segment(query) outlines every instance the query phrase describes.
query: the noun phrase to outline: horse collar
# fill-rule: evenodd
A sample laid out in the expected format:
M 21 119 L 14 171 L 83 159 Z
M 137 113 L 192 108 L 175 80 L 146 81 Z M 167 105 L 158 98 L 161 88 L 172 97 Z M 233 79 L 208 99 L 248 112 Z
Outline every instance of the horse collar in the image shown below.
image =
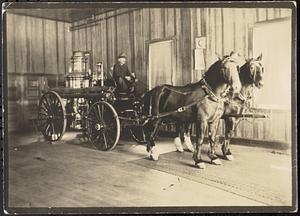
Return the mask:
M 213 91 L 210 86 L 205 79 L 205 76 L 202 80 L 201 78 L 201 81 L 200 81 L 202 89 L 204 90 L 209 97 L 209 98 L 215 102 L 219 102 L 223 99 L 215 95 Z

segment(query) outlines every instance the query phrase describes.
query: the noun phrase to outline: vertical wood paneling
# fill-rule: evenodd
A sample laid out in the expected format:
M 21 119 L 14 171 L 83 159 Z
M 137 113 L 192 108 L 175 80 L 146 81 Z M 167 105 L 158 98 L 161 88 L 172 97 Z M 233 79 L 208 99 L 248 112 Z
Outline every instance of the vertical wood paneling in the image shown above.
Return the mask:
M 208 26 L 207 24 L 208 33 L 209 37 L 207 39 L 208 43 L 207 50 L 207 58 L 208 66 L 212 64 L 216 61 L 216 46 L 215 41 L 216 43 L 215 28 L 216 25 L 215 20 L 215 13 L 216 9 L 212 8 L 210 9 L 208 9 Z
M 15 15 L 8 13 L 6 17 L 7 22 L 6 24 L 7 34 L 6 32 L 7 46 L 7 67 L 8 73 L 15 72 L 15 65 L 16 67 L 15 58 L 15 25 L 14 21 Z
M 106 21 L 107 40 L 107 54 L 108 60 L 107 60 L 109 68 L 113 66 L 115 62 L 116 58 L 115 54 L 116 52 L 116 48 L 117 48 L 115 43 L 116 41 L 116 25 L 115 27 L 116 22 L 115 21 L 116 17 L 111 17 L 113 18 L 108 18 Z M 110 12 L 106 14 L 109 16 L 114 14 L 114 12 Z
M 174 9 L 172 8 L 165 8 L 165 35 L 166 37 L 170 37 L 175 35 L 174 28 Z
M 150 21 L 151 29 L 150 36 L 151 40 L 154 39 L 158 39 L 163 37 L 163 30 L 162 19 L 162 15 L 161 8 L 154 8 L 150 10 Z
M 191 63 L 191 38 L 190 34 L 186 34 L 186 32 L 191 32 L 191 23 L 186 21 L 191 20 L 190 13 L 190 9 L 186 8 L 182 8 L 184 9 L 181 9 L 181 19 L 180 23 L 181 27 L 181 32 L 182 38 L 180 42 L 182 45 L 181 52 L 179 53 L 180 57 L 178 58 L 182 58 L 182 62 L 181 73 L 183 83 L 181 84 L 186 84 L 191 82 L 191 74 L 192 70 Z M 178 70 L 178 74 L 181 74 Z
M 292 14 L 292 10 L 290 9 L 282 8 L 280 13 L 281 15 L 281 17 L 285 17 L 293 15 Z
M 274 17 L 276 18 L 280 18 L 281 17 L 281 13 L 280 15 L 281 12 L 281 9 L 279 8 L 274 8 Z
M 144 76 L 143 80 L 145 80 L 144 84 L 146 88 L 147 87 L 148 81 L 148 51 L 149 47 L 145 42 L 150 40 L 150 23 L 149 19 L 150 9 L 146 8 L 144 8 L 141 13 L 142 13 L 141 19 L 142 21 L 142 37 L 144 41 L 143 46 L 144 53 L 143 54 L 143 60 L 144 58 L 143 65 Z
M 54 74 L 63 73 L 66 64 L 65 63 L 65 37 L 68 37 L 69 44 L 71 44 L 71 33 L 64 31 L 65 27 L 63 23 L 37 18 L 16 15 L 8 13 L 7 19 L 9 27 L 7 30 L 8 45 L 7 49 L 8 53 L 8 70 L 11 75 L 9 75 L 8 79 L 11 86 L 9 95 L 18 95 L 15 98 L 11 97 L 9 103 L 17 107 L 17 109 L 11 109 L 10 117 L 9 124 L 9 128 L 14 125 L 13 129 L 24 129 L 24 126 L 28 128 L 29 119 L 36 117 L 36 113 L 38 98 L 40 94 L 41 86 L 44 86 L 50 78 L 48 75 L 38 75 L 36 74 L 50 73 Z M 51 76 L 54 80 L 55 82 L 56 76 Z M 38 82 L 39 86 L 34 86 L 36 82 Z M 19 103 L 15 103 L 17 99 Z M 70 52 L 72 49 L 70 45 Z
M 15 56 L 16 62 L 15 60 L 16 66 L 16 71 L 19 73 L 25 73 L 27 70 L 27 56 L 26 37 L 26 19 L 23 17 L 16 15 L 15 16 Z
M 99 44 L 101 40 L 100 35 L 97 35 L 97 26 L 94 26 L 90 27 L 90 48 L 88 48 L 92 51 L 92 55 L 93 69 L 96 70 L 95 66 L 97 62 L 101 61 L 100 60 L 100 50 L 97 48 L 100 46 Z M 95 39 L 96 38 L 98 39 Z
M 270 20 L 275 18 L 275 9 L 273 8 L 268 8 L 267 11 L 267 20 Z
M 64 31 L 64 23 L 60 22 L 57 22 L 57 33 L 58 51 L 57 49 L 58 57 L 58 73 L 63 74 L 65 74 L 65 41 L 64 36 L 65 38 Z
M 215 52 L 217 55 L 218 56 L 223 56 L 222 49 L 222 26 L 221 9 L 219 8 L 217 9 L 215 9 Z
M 196 23 L 197 36 L 201 36 L 201 20 L 202 22 L 201 17 L 201 13 L 202 9 L 198 8 L 196 10 L 196 18 L 197 16 L 196 20 L 195 24 Z
M 65 24 L 61 22 L 57 22 L 57 28 L 55 21 L 45 20 L 38 18 L 28 17 L 12 14 L 8 14 L 8 21 L 11 27 L 7 32 L 7 38 L 9 38 L 8 48 L 8 68 L 9 72 L 20 73 L 44 73 L 44 68 L 46 69 L 45 73 L 64 73 L 65 69 L 65 50 L 71 50 L 71 33 L 67 31 L 67 28 Z M 13 53 L 16 52 L 14 55 L 9 53 Z
M 86 50 L 88 51 L 92 51 L 93 43 L 92 36 L 91 38 L 92 34 L 92 27 L 88 27 L 90 28 L 86 28 Z
M 35 58 L 33 58 L 32 50 L 34 49 L 33 47 L 34 45 L 30 39 L 34 33 L 33 25 L 34 19 L 35 18 L 29 17 L 25 17 L 26 27 L 26 31 L 25 29 L 26 35 L 26 39 L 27 57 L 27 69 L 26 71 L 33 73 L 33 61 L 30 60 Z
M 223 11 L 223 42 L 224 50 L 223 54 L 226 55 L 227 55 L 232 51 L 234 50 L 234 25 L 235 21 L 232 14 L 233 14 L 233 10 L 229 8 L 224 8 L 222 9 Z
M 235 12 L 235 20 L 234 25 L 235 23 L 235 27 L 234 44 L 235 42 L 234 48 L 235 46 L 234 50 L 242 55 L 244 55 L 244 39 L 243 35 L 245 35 L 244 28 L 245 21 L 243 15 L 243 9 L 236 9 Z
M 133 21 L 132 21 L 134 24 L 133 35 L 132 39 L 133 39 L 134 52 L 132 57 L 134 62 L 135 62 L 135 68 L 134 68 L 137 78 L 138 78 L 142 77 L 142 73 L 144 73 L 142 69 L 143 65 L 142 66 L 143 56 L 143 44 L 144 42 L 142 37 L 141 36 L 142 32 L 141 17 L 141 10 L 137 11 L 134 11 L 133 14 Z M 138 86 L 141 90 L 142 88 L 143 87 Z M 145 82 L 145 80 L 140 80 L 143 82 Z
M 177 39 L 176 54 L 176 62 L 177 60 L 175 79 L 173 79 L 175 83 L 172 84 L 177 85 L 181 85 L 183 84 L 182 75 L 182 58 L 179 57 L 182 55 L 182 42 L 181 44 L 182 38 L 182 31 L 181 26 L 182 28 L 181 21 L 182 23 L 181 14 L 181 9 L 176 8 L 175 11 L 174 15 L 175 21 L 175 31 Z
M 31 36 L 31 40 L 32 53 L 33 59 L 31 59 L 31 60 L 33 64 L 33 71 L 31 72 L 38 73 L 43 73 L 44 71 L 44 61 L 43 54 L 44 56 L 43 45 L 44 41 L 43 40 L 43 21 L 40 19 L 34 19 L 34 21 L 32 29 L 33 29 L 33 33 Z
M 117 21 L 117 33 L 116 35 L 117 39 L 117 43 L 116 47 L 117 51 L 118 54 L 122 52 L 123 52 L 127 55 L 127 59 L 129 68 L 133 67 L 132 66 L 131 62 L 132 58 L 131 51 L 131 39 L 129 36 L 129 31 L 131 27 L 132 29 L 132 23 L 129 23 L 129 14 L 124 14 L 116 17 Z
M 45 50 L 45 57 L 46 55 L 45 62 L 45 73 L 48 73 L 57 74 L 57 52 L 56 41 L 57 43 L 56 37 L 57 33 L 56 32 L 56 22 L 51 20 L 44 20 L 45 25 L 44 26 L 44 32 L 45 38 L 44 36 Z
M 109 72 L 112 65 L 109 65 L 107 60 L 108 58 L 108 54 L 107 52 L 108 48 L 107 40 L 108 40 L 106 31 L 107 27 L 107 23 L 106 21 L 102 21 L 101 24 L 101 28 L 98 29 L 100 35 L 101 41 L 100 45 L 101 50 L 101 54 L 100 61 L 104 63 L 104 69 L 105 69 Z
M 256 21 L 263 21 L 267 20 L 267 9 L 265 8 L 260 8 L 256 9 L 258 10 L 258 20 Z
M 190 53 L 191 59 L 190 57 L 191 73 L 191 78 L 190 82 L 195 82 L 196 78 L 197 78 L 196 75 L 197 71 L 194 70 L 194 59 L 193 52 L 195 48 L 195 38 L 197 34 L 197 29 L 195 28 L 196 16 L 196 8 L 190 8 L 190 24 L 191 28 L 190 41 L 190 47 L 191 45 Z
M 72 55 L 72 52 L 74 48 L 72 46 L 72 33 L 70 32 L 69 31 L 70 24 L 66 23 L 64 23 L 64 35 L 65 39 L 64 37 L 65 45 L 65 71 L 67 72 L 69 71 L 70 63 L 70 59 Z
M 245 32 L 246 34 L 246 38 L 248 38 L 246 43 L 248 43 L 247 48 L 247 53 L 246 57 L 251 58 L 252 56 L 252 49 L 253 45 L 252 36 L 252 32 L 253 24 L 257 21 L 257 17 L 258 11 L 257 9 L 250 9 L 246 8 L 248 9 L 243 9 L 245 10 L 245 14 L 246 20 L 247 22 L 245 26 L 246 30 Z
M 86 47 L 86 29 L 84 28 L 82 29 L 80 29 L 78 33 L 78 50 L 82 51 L 86 51 L 87 50 Z

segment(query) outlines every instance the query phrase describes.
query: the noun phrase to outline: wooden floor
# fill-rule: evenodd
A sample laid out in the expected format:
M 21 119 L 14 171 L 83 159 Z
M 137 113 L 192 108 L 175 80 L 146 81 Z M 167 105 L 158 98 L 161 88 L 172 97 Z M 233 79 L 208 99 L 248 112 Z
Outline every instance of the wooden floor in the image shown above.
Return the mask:
M 145 146 L 136 145 L 132 142 L 121 142 L 115 150 L 106 152 L 97 151 L 89 144 L 75 138 L 73 134 L 66 134 L 63 142 L 56 144 L 51 144 L 44 142 L 33 142 L 36 138 L 26 138 L 10 140 L 9 151 L 9 190 L 8 203 L 9 207 L 111 207 L 174 206 L 260 206 L 264 204 L 236 194 L 193 181 L 174 175 L 137 165 L 129 162 L 137 159 L 147 157 Z M 161 153 L 175 151 L 172 143 L 169 139 L 159 141 L 158 148 Z M 288 164 L 290 155 L 280 155 Z M 234 146 L 236 151 L 241 147 Z

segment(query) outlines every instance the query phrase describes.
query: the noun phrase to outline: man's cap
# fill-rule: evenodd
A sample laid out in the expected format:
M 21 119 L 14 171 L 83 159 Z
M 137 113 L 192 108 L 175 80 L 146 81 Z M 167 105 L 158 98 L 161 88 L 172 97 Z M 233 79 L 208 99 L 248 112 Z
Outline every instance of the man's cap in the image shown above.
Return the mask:
M 126 58 L 127 57 L 125 53 L 120 53 L 118 56 L 118 58 Z

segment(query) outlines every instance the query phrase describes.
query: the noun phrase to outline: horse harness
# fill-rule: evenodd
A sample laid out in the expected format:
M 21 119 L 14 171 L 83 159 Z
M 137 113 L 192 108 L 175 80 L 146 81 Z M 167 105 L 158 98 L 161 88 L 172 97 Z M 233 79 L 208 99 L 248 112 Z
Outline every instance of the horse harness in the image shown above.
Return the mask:
M 167 112 L 156 114 L 158 115 L 150 115 L 149 117 L 152 119 L 156 119 L 168 116 L 176 113 L 180 113 L 185 111 L 193 106 L 198 104 L 204 100 L 206 98 L 208 98 L 215 102 L 220 103 L 225 101 L 225 98 L 221 98 L 215 95 L 212 90 L 208 83 L 206 82 L 205 78 L 202 78 L 200 81 L 201 87 L 204 91 L 207 94 L 204 96 L 199 98 L 191 103 L 187 105 L 183 106 L 180 107 L 175 110 Z M 188 95 L 188 94 L 192 93 L 192 91 L 186 92 L 181 92 L 171 88 L 167 86 L 164 86 L 164 89 L 167 89 L 173 92 L 184 95 Z M 150 104 L 152 104 L 151 101 Z

